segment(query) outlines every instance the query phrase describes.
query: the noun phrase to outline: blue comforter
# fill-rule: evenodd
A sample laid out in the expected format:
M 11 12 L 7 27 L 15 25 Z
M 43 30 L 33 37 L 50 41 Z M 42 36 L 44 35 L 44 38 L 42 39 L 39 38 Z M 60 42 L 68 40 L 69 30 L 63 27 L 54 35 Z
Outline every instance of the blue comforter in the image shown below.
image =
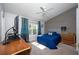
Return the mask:
M 57 47 L 56 47 L 61 40 L 61 38 L 60 34 L 59 34 L 55 32 L 53 33 L 52 34 L 52 35 L 45 34 L 41 36 L 38 36 L 37 38 L 37 42 L 46 46 L 51 49 L 57 49 Z

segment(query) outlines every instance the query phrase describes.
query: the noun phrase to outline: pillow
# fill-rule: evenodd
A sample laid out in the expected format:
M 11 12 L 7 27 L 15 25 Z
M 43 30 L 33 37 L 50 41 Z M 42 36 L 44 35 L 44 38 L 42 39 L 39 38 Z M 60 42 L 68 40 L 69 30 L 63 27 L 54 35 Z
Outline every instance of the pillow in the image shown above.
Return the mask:
M 38 35 L 40 37 L 44 35 Z
M 49 31 L 48 35 L 52 35 L 51 31 L 50 33 Z

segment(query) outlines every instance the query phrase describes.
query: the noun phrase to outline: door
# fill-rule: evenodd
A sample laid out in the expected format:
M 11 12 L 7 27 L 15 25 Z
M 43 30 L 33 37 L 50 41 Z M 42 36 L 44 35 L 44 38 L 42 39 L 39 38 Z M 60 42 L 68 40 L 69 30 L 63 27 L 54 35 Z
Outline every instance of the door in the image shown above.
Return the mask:
M 38 31 L 38 24 L 36 23 L 30 22 L 29 25 L 29 41 L 35 41 L 37 39 Z

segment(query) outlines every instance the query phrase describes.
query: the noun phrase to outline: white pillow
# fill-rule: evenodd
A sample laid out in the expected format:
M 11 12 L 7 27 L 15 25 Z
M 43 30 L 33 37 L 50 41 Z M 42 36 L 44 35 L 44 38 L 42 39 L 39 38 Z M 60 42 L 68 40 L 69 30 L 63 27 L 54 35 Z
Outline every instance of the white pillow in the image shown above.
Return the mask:
M 48 35 L 52 35 L 51 31 L 50 33 L 49 31 Z

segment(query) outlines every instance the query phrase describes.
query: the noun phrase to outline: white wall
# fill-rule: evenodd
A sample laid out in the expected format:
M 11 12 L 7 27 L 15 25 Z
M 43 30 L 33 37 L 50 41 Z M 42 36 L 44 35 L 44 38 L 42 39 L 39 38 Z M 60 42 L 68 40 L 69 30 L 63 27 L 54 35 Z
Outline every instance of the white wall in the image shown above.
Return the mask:
M 52 31 L 52 32 L 55 31 L 60 33 L 61 31 L 61 26 L 66 26 L 67 28 L 66 32 L 71 32 L 76 33 L 76 8 L 73 8 L 69 10 L 51 19 L 46 22 L 45 23 L 45 31 L 46 33 Z
M 6 12 L 5 15 L 5 22 L 6 20 L 5 25 L 5 31 L 6 31 L 10 28 L 14 26 L 14 20 L 17 15 L 18 17 L 18 15 Z M 19 16 L 19 30 L 18 28 L 19 32 L 18 34 L 21 34 L 21 19 L 22 21 L 21 17 L 23 16 Z
M 78 52 L 79 55 L 79 5 L 78 3 L 78 8 L 76 10 L 76 36 L 77 34 L 76 38 L 77 36 L 76 40 L 77 44 L 76 42 L 76 49 Z
M 5 18 L 3 16 L 3 11 L 1 11 L 1 40 L 2 42 L 5 38 Z
M 1 40 L 1 4 L 0 6 L 0 42 Z
M 5 22 L 6 20 L 5 24 L 5 28 L 6 26 L 5 31 L 6 31 L 10 28 L 14 26 L 14 20 L 17 15 L 9 13 L 6 12 L 5 15 Z
M 3 12 L 4 14 L 2 6 L 0 3 L 0 42 L 4 40 L 5 36 L 5 24 L 4 26 L 5 22 L 5 18 L 3 18 Z
M 1 35 L 1 4 L 0 6 L 0 37 Z
M 15 14 L 10 13 L 6 12 L 5 11 L 5 15 L 3 19 L 3 11 L 1 11 L 1 40 L 2 42 L 5 38 L 5 34 L 7 30 L 14 26 L 14 20 L 17 15 Z

